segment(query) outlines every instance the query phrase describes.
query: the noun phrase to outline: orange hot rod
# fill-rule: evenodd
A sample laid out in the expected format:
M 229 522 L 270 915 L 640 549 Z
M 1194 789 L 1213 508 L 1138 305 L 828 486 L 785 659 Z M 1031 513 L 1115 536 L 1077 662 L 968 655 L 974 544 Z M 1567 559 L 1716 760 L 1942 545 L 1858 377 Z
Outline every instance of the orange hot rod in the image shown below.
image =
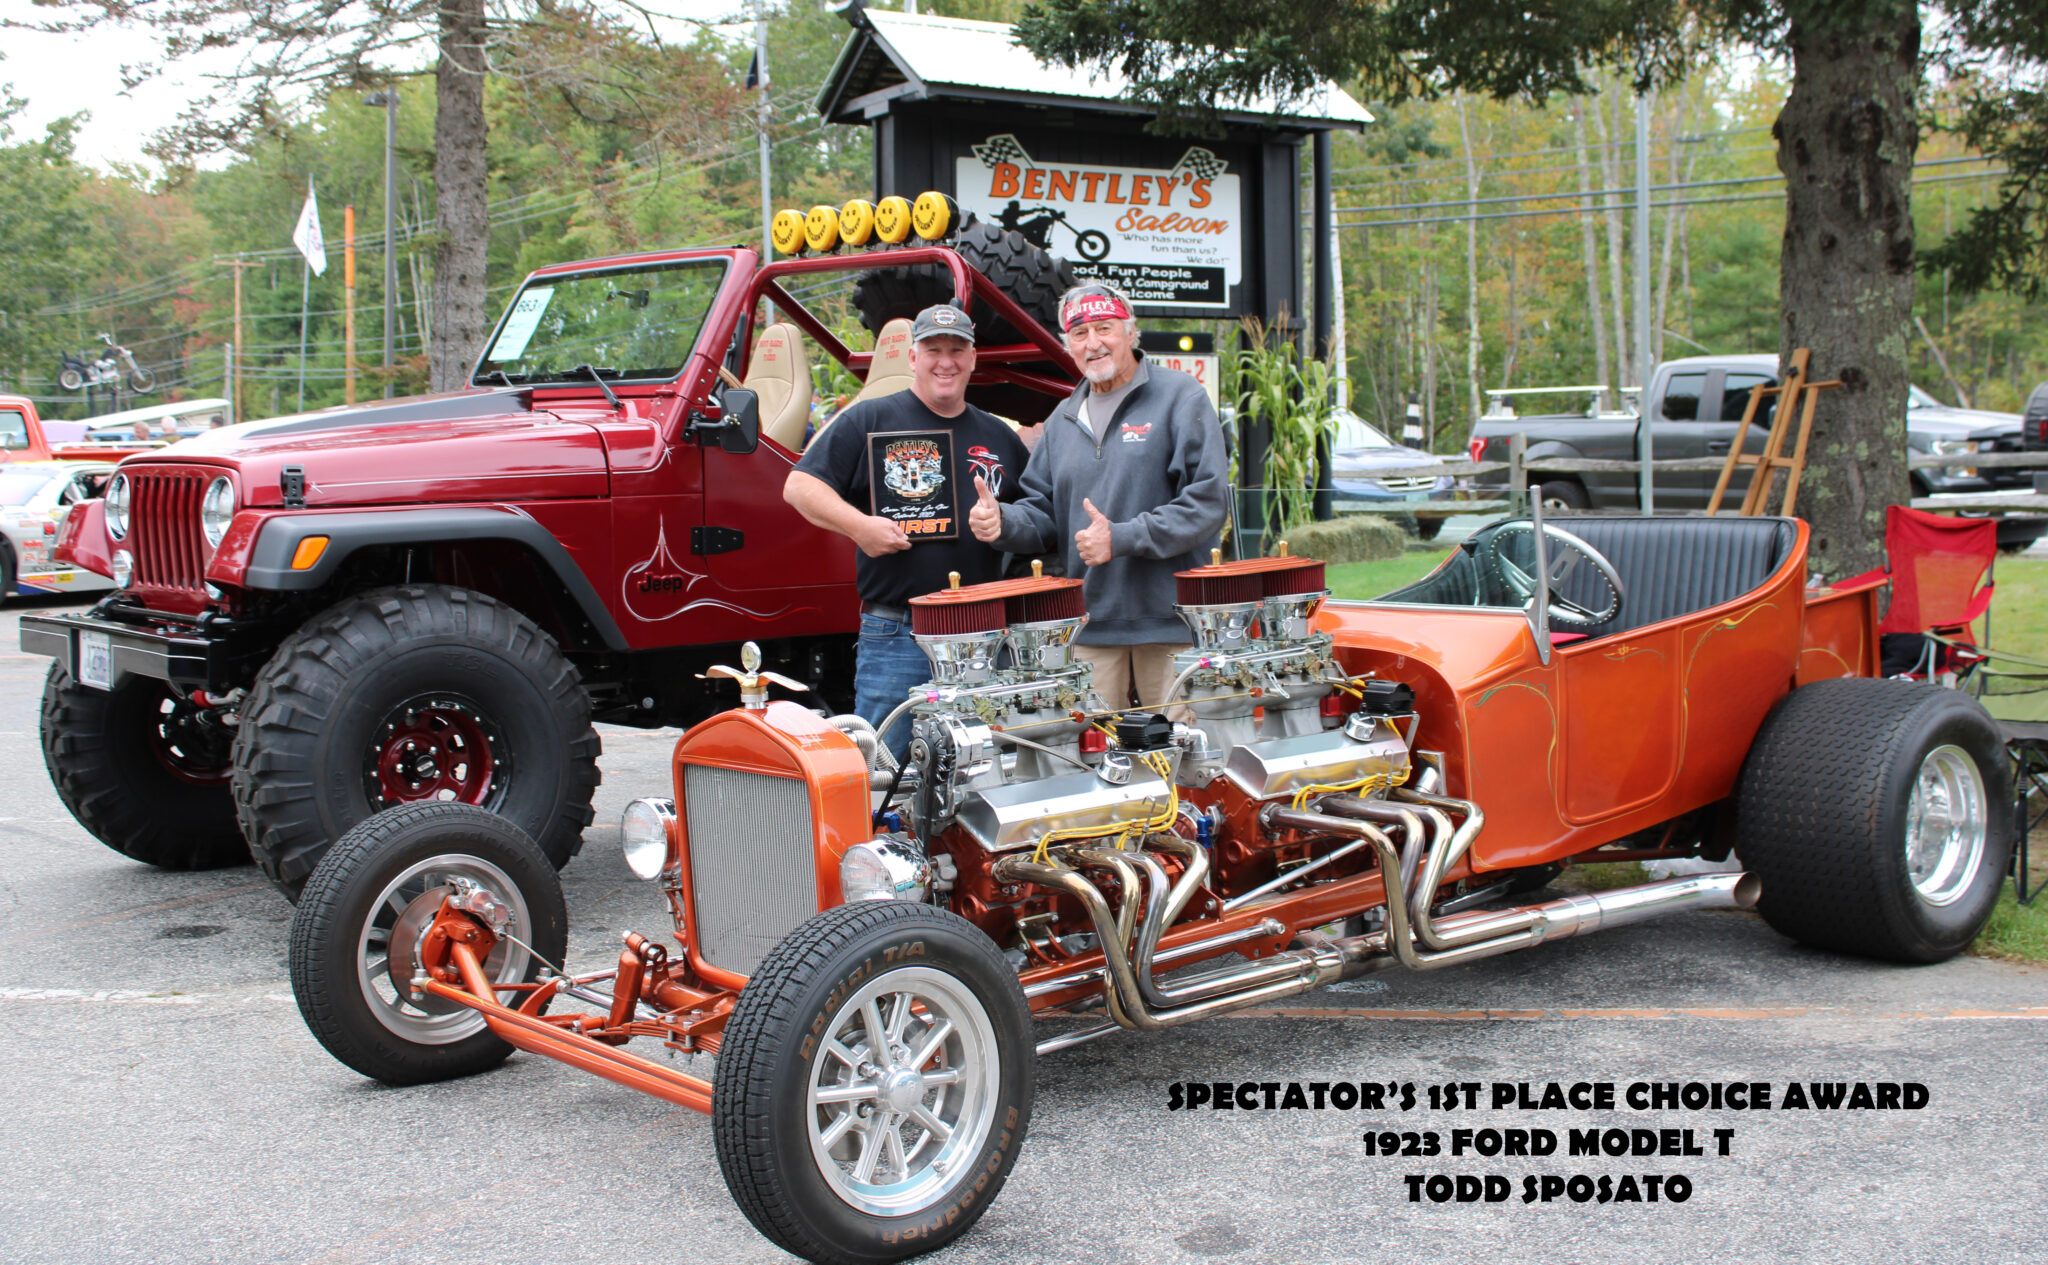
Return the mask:
M 462 804 L 407 805 L 363 822 L 335 845 L 310 880 L 292 925 L 291 978 L 305 1021 L 334 1056 L 367 1076 L 402 1085 L 480 1072 L 524 1048 L 711 1115 L 720 1168 L 737 1204 L 768 1239 L 813 1261 L 878 1262 L 920 1254 L 966 1232 L 1001 1189 L 1028 1131 L 1037 1057 L 1124 1029 L 1158 1030 L 1385 968 L 1436 969 L 1690 907 L 1754 907 L 1781 932 L 1815 946 L 1917 963 L 1956 954 L 1986 921 L 2011 858 L 2010 772 L 1996 728 L 1971 698 L 1923 685 L 1876 679 L 1875 587 L 1808 588 L 1806 524 L 1793 519 L 1576 519 L 1568 529 L 1535 516 L 1482 529 L 1426 578 L 1373 602 L 1328 601 L 1320 562 L 1284 556 L 1221 562 L 1180 575 L 1180 610 L 1192 633 L 1165 715 L 1106 706 L 1069 644 L 1085 620 L 1078 581 L 1035 577 L 947 591 L 916 601 L 912 620 L 933 672 L 884 723 L 912 728 L 900 768 L 866 722 L 775 700 L 753 649 L 732 669 L 744 705 L 688 729 L 673 750 L 673 797 L 632 803 L 622 823 L 627 864 L 668 894 L 674 940 L 629 934 L 615 965 L 569 970 L 563 889 L 535 843 L 506 821 Z M 1522 898 L 1572 862 L 1730 854 L 1747 869 L 1559 899 Z M 718 1056 L 709 1082 L 622 1048 L 637 1038 Z

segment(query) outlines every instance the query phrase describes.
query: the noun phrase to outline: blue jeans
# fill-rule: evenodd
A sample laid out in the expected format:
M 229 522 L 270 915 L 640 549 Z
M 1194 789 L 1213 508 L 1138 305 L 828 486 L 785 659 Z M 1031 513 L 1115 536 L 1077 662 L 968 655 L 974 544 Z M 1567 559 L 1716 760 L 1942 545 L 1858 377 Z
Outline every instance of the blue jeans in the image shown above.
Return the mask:
M 909 689 L 932 680 L 931 664 L 912 636 L 909 624 L 868 614 L 861 616 L 855 679 L 855 711 L 877 726 L 907 697 Z M 912 731 L 907 715 L 880 737 L 899 763 L 905 758 Z

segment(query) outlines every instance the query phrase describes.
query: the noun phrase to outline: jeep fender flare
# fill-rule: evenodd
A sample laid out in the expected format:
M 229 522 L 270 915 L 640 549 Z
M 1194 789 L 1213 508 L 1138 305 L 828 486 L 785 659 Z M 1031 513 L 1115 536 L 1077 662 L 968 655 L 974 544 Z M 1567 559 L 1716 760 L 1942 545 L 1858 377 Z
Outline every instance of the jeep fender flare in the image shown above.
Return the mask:
M 531 516 L 508 506 L 384 511 L 288 513 L 267 517 L 259 527 L 240 580 L 243 588 L 273 591 L 313 591 L 327 583 L 350 555 L 365 547 L 385 545 L 429 545 L 457 541 L 506 540 L 528 548 L 561 584 L 608 650 L 629 650 L 622 632 L 592 584 L 560 541 Z M 303 539 L 325 535 L 329 544 L 312 567 L 293 569 L 292 560 Z

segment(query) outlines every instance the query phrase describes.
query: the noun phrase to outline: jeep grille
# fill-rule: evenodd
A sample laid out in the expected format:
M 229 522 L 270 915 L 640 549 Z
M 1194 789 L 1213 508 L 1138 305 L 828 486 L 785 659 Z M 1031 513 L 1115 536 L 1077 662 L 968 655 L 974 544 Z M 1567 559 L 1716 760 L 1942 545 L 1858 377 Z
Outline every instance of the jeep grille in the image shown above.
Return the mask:
M 208 484 L 220 473 L 213 469 L 150 466 L 125 470 L 133 488 L 128 538 L 122 543 L 134 556 L 134 590 L 147 602 L 152 590 L 174 590 L 197 594 L 204 584 L 205 548 L 201 526 L 201 502 Z
M 804 780 L 690 764 L 684 767 L 684 791 L 692 894 L 698 950 L 707 963 L 738 974 L 752 975 L 769 950 L 818 908 L 812 820 L 808 788 Z

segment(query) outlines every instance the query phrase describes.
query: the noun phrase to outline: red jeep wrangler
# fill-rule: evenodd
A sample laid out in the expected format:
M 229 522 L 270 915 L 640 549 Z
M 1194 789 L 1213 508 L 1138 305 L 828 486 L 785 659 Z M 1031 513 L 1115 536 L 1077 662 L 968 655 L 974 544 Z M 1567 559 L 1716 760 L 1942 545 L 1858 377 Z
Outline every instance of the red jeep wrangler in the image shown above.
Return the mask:
M 45 759 L 62 801 L 96 837 L 129 857 L 174 869 L 237 863 L 248 854 L 294 898 L 330 841 L 381 808 L 422 800 L 488 807 L 525 829 L 558 867 L 577 852 L 598 777 L 596 720 L 649 727 L 692 724 L 720 706 L 699 673 L 755 640 L 771 665 L 818 683 L 825 701 L 846 709 L 858 612 L 850 542 L 811 525 L 783 502 L 782 484 L 809 436 L 813 390 L 798 331 L 865 381 L 864 396 L 908 386 L 908 315 L 947 296 L 973 305 L 984 334 L 970 399 L 1005 416 L 1036 423 L 1080 379 L 1047 325 L 1070 271 L 1015 235 L 970 220 L 951 243 L 769 262 L 745 247 L 655 253 L 542 268 L 515 295 L 464 391 L 248 422 L 125 461 L 103 497 L 68 517 L 57 556 L 116 579 L 118 589 L 89 613 L 30 615 L 21 620 L 23 650 L 53 656 L 40 719 Z M 852 299 L 877 337 L 874 350 L 852 351 L 785 282 L 858 269 Z

